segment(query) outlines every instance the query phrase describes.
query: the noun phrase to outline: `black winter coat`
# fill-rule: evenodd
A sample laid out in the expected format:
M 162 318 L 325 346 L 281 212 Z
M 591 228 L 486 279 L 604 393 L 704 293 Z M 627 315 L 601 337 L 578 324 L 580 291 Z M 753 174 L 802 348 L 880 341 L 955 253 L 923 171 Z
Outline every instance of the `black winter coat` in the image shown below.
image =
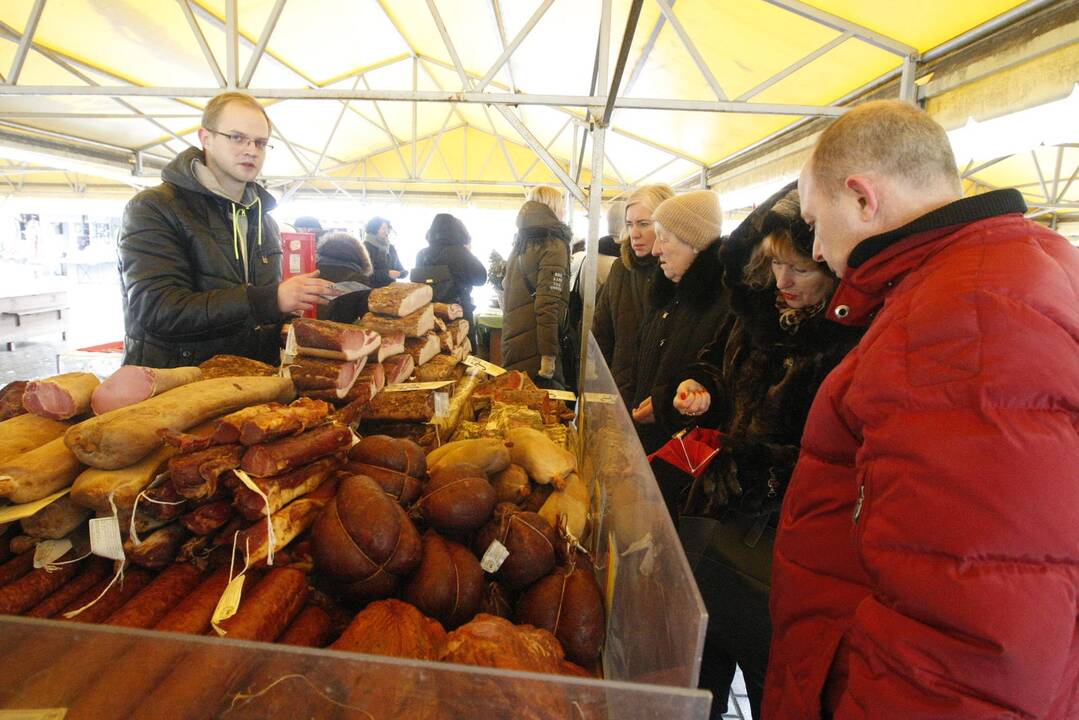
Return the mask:
M 719 258 L 718 241 L 698 255 L 679 283 L 674 283 L 659 273 L 652 284 L 649 313 L 640 329 L 635 388 L 630 411 L 651 396 L 654 409 L 668 392 L 667 387 L 714 337 L 728 316 L 728 304 L 722 289 L 722 268 Z M 657 423 L 636 425 L 645 453 L 651 453 L 663 445 L 677 428 L 666 426 L 657 415 Z
M 243 206 L 207 190 L 196 180 L 191 163 L 204 160 L 202 151 L 190 148 L 171 161 L 162 172 L 163 184 L 138 193 L 125 208 L 118 247 L 125 322 L 125 363 L 157 367 L 191 366 L 223 352 L 278 364 L 279 333 L 283 318 L 277 307 L 277 289 L 281 275 L 281 250 L 278 226 L 268 214 L 277 201 L 259 185 L 249 182 Z M 234 223 L 240 214 L 246 214 L 247 284 L 241 252 L 234 243 Z
M 464 244 L 463 239 L 444 234 L 430 236 L 428 247 L 420 250 L 416 259 L 416 267 L 446 266 L 452 278 L 454 287 L 451 291 L 452 298 L 447 302 L 456 302 L 462 306 L 466 318 L 471 328 L 474 323 L 473 315 L 475 307 L 471 295 L 472 287 L 484 285 L 487 278 L 486 269 Z
M 622 245 L 620 259 L 616 260 L 600 291 L 593 321 L 592 332 L 607 363 L 624 402 L 630 407 L 635 395 L 640 327 L 649 310 L 651 288 L 659 272 L 655 257 L 648 255 L 638 259 L 627 242 Z
M 389 244 L 388 249 L 384 249 L 370 239 L 369 235 L 365 236 L 364 245 L 369 255 L 373 268 L 370 284 L 373 288 L 383 287 L 396 281 L 388 275 L 390 270 L 395 270 L 402 274 L 396 279 L 405 279 L 408 274 L 400 260 L 395 245 Z

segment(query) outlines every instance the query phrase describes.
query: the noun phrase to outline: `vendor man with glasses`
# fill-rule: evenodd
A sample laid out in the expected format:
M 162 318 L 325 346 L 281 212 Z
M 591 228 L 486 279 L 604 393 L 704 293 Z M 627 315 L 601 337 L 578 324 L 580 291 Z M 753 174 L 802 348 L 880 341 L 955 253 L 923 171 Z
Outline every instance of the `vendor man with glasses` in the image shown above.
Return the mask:
M 281 251 L 278 227 L 269 213 L 277 201 L 256 181 L 270 146 L 271 123 L 263 107 L 249 95 L 228 91 L 213 98 L 205 108 L 198 136 L 203 149 L 189 148 L 178 155 L 162 171 L 163 184 L 137 194 L 126 206 L 118 249 L 124 302 L 125 328 L 124 363 L 156 367 L 194 366 L 219 353 L 238 355 L 277 365 L 280 329 L 285 319 L 326 301 L 333 293 L 330 283 L 311 273 L 281 281 Z

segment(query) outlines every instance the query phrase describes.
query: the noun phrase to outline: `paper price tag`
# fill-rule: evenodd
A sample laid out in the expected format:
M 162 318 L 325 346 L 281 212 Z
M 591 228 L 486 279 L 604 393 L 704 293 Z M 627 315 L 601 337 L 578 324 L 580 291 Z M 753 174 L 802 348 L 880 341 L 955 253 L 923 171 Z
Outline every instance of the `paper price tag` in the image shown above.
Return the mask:
M 449 394 L 446 392 L 434 392 L 434 416 L 443 417 L 449 414 Z
M 58 492 L 36 501 L 18 505 L 13 505 L 0 508 L 0 523 L 14 522 L 34 515 L 41 510 L 65 495 L 70 491 L 70 488 L 66 488 Z
M 586 402 L 592 402 L 606 404 L 614 404 L 618 401 L 618 396 L 612 394 L 591 392 L 584 393 L 584 395 Z
M 114 560 L 124 561 L 125 557 L 119 525 L 116 515 L 102 518 L 93 518 L 89 520 L 89 531 L 92 554 Z
M 298 353 L 298 344 L 295 337 L 295 331 L 290 323 L 286 337 L 286 341 L 284 351 L 286 355 L 295 357 Z
M 546 390 L 549 397 L 555 400 L 560 400 L 568 402 L 574 402 L 577 398 L 573 392 L 564 390 Z
M 487 572 L 492 574 L 498 571 L 510 554 L 507 548 L 497 540 L 493 540 L 485 552 L 481 562 L 481 567 Z
M 499 376 L 508 372 L 506 369 L 474 356 L 470 355 L 461 362 L 470 367 L 475 367 L 482 370 L 492 376 Z
M 219 626 L 219 624 L 236 614 L 241 601 L 245 576 L 241 574 L 231 580 L 219 600 L 212 617 L 211 624 L 220 637 L 226 635 L 227 631 Z
M 36 544 L 33 565 L 35 569 L 44 568 L 50 572 L 58 567 L 53 564 L 62 557 L 72 548 L 72 544 L 70 540 L 65 538 L 53 540 L 44 540 Z
M 402 383 L 385 386 L 381 392 L 400 392 L 426 390 L 437 390 L 452 384 L 453 381 L 448 380 L 444 381 L 438 381 L 411 383 Z

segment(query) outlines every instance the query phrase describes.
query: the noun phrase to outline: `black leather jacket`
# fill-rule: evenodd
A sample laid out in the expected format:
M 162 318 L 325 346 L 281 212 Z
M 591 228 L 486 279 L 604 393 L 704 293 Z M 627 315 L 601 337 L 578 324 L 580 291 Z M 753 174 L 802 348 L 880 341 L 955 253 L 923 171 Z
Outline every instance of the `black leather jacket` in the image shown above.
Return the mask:
M 125 209 L 118 248 L 124 304 L 125 328 L 125 364 L 165 367 L 195 365 L 219 353 L 240 355 L 277 365 L 279 357 L 279 334 L 283 318 L 277 307 L 277 289 L 281 276 L 280 238 L 277 225 L 268 213 L 277 203 L 267 191 L 255 183 L 248 184 L 243 205 L 235 203 L 206 189 L 195 177 L 191 162 L 204 160 L 202 151 L 192 148 L 182 153 L 163 170 L 163 184 L 136 194 Z M 247 282 L 239 246 L 234 241 L 234 221 L 243 212 L 247 218 L 246 242 L 248 250 Z

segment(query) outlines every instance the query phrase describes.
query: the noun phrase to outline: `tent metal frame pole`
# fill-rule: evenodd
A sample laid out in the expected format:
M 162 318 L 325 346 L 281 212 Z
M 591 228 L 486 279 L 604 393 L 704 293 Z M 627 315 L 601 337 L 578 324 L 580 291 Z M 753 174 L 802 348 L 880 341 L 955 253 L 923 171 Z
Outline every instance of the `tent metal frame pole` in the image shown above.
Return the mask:
M 239 47 L 238 34 L 238 13 L 237 0 L 225 0 L 226 14 L 226 77 L 228 83 L 227 87 L 231 89 L 237 88 L 239 77 L 239 59 L 238 51 Z
M 501 48 L 504 49 L 506 45 L 506 34 L 502 14 L 500 0 L 490 0 L 489 6 L 491 10 L 493 20 Z M 507 69 L 510 80 L 510 88 L 514 93 L 519 91 L 514 75 L 512 57 L 507 58 Z
M 500 56 L 473 89 L 481 92 L 486 87 L 501 68 L 510 58 L 519 45 L 523 42 L 542 18 L 555 0 L 544 0 L 518 33 L 510 44 L 505 46 Z
M 198 24 L 189 0 L 176 0 L 181 8 L 211 70 L 218 83 L 219 88 L 223 88 L 227 86 L 227 82 L 225 76 L 222 72 L 220 67 L 209 46 L 204 34 Z
M 487 93 L 447 91 L 353 90 L 313 87 L 309 88 L 252 88 L 247 93 L 258 99 L 293 100 L 343 100 L 480 104 L 499 106 L 531 106 L 602 107 L 606 96 L 572 95 L 546 95 L 522 93 Z M 776 103 L 749 103 L 726 101 L 710 101 L 657 98 L 634 98 L 618 97 L 613 105 L 617 109 L 663 110 L 771 115 L 837 117 L 847 111 L 843 107 Z M 142 86 L 114 87 L 0 85 L 0 95 L 72 97 L 77 96 L 138 97 L 172 98 L 177 97 L 211 98 L 219 93 L 219 89 L 202 87 L 146 87 Z
M 1053 198 L 1050 194 L 1037 154 L 1033 149 L 1030 153 L 1042 191 L 1047 203 L 1053 202 Z
M 590 168 L 591 180 L 588 201 L 589 230 L 585 248 L 585 257 L 579 271 L 582 308 L 580 335 L 580 352 L 577 383 L 578 393 L 584 394 L 588 377 L 589 355 L 589 338 L 595 312 L 599 231 L 604 184 L 605 138 L 606 130 L 603 120 L 609 116 L 611 96 L 617 93 L 628 52 L 621 52 L 631 44 L 639 13 L 630 12 L 617 66 L 614 73 L 615 81 L 608 85 L 608 65 L 611 22 L 611 0 L 603 0 L 599 32 L 599 49 L 597 69 L 597 88 L 607 88 L 608 97 L 605 105 L 608 111 L 602 116 L 591 130 L 592 155 Z M 581 402 L 582 427 L 588 422 L 586 403 Z
M 658 39 L 658 37 L 666 21 L 666 18 L 661 11 L 646 42 L 631 72 L 630 76 L 625 85 L 624 94 L 629 94 L 635 85 Z M 669 0 L 668 4 L 672 9 L 677 0 Z
M 545 150 L 549 151 L 551 147 L 563 133 L 568 126 L 574 121 L 574 118 L 568 117 L 565 122 L 554 136 L 544 146 Z M 541 160 L 538 154 L 531 164 L 522 175 L 523 178 L 527 178 Z M 574 139 L 574 148 L 576 142 Z M 576 123 L 574 126 L 576 131 Z
M 852 32 L 858 38 L 882 49 L 900 56 L 918 55 L 918 51 L 913 47 L 863 26 L 796 0 L 764 0 L 766 2 L 836 30 Z
M 916 83 L 916 77 L 918 62 L 917 57 L 909 55 L 904 57 L 901 69 L 899 88 L 899 98 L 901 101 L 916 105 L 918 100 L 918 89 Z
M 850 31 L 844 31 L 828 42 L 764 81 L 735 98 L 736 101 L 744 102 L 766 90 L 850 39 L 855 35 Z
M 47 0 L 36 0 L 30 12 L 26 25 L 12 61 L 6 82 L 12 85 L 16 84 L 33 43 L 33 39 Z
M 706 63 L 685 29 L 677 18 L 667 0 L 655 0 L 660 8 L 662 13 L 675 31 L 704 78 L 720 101 L 728 101 L 727 96 L 719 82 Z
M 285 4 L 286 0 L 277 0 L 265 24 L 262 32 L 250 58 L 240 81 L 240 86 L 246 88 L 248 87 L 256 69 L 267 47 L 270 37 L 275 29 Z

